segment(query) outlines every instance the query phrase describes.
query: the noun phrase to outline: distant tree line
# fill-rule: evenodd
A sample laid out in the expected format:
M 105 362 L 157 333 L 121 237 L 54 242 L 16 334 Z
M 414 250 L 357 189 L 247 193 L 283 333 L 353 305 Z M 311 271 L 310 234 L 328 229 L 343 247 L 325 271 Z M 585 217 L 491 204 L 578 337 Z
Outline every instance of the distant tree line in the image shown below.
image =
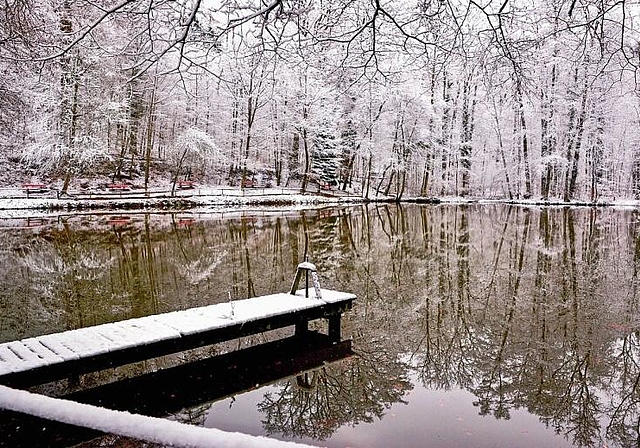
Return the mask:
M 149 0 L 120 0 L 95 3 L 84 0 L 8 0 L 0 8 L 0 157 L 4 164 L 21 167 L 25 175 L 59 178 L 64 191 L 79 178 L 105 175 L 115 180 L 132 178 L 144 186 L 188 177 L 204 182 L 243 185 L 248 179 L 263 185 L 345 189 L 369 198 L 381 193 L 395 197 L 447 195 L 596 201 L 603 198 L 640 198 L 640 105 L 637 82 L 640 59 L 640 34 L 635 27 L 640 9 L 637 1 L 590 0 L 515 2 L 420 1 L 410 4 L 376 0 L 277 0 L 270 2 L 224 0 L 213 6 L 199 0 L 160 2 Z

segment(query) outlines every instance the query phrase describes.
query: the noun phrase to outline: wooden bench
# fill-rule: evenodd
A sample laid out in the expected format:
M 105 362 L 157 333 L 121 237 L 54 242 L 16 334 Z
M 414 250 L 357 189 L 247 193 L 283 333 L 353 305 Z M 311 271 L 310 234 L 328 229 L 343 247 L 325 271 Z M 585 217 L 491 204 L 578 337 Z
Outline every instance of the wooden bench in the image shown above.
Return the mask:
M 129 191 L 131 188 L 131 186 L 127 184 L 123 184 L 116 183 L 112 184 L 109 184 L 108 186 L 109 190 L 114 191 Z
M 194 181 L 186 180 L 181 180 L 183 181 L 178 181 L 178 188 L 181 189 L 192 189 L 195 187 L 195 183 Z
M 49 191 L 49 189 L 45 184 L 37 183 L 23 183 L 22 186 L 23 189 L 27 195 L 28 198 L 30 194 L 37 193 L 44 193 L 48 191 Z
M 192 218 L 179 218 L 178 221 L 178 226 L 184 227 L 188 227 L 196 223 L 196 219 Z
M 114 226 L 123 226 L 127 225 L 131 223 L 131 218 L 127 216 L 112 216 L 108 218 L 108 223 Z

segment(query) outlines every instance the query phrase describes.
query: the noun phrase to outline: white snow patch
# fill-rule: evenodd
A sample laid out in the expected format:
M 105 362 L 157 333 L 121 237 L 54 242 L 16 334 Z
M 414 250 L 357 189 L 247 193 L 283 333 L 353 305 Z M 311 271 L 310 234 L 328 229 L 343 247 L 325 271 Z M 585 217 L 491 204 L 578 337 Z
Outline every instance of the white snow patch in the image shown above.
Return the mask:
M 25 391 L 0 386 L 0 408 L 23 413 L 47 419 L 92 429 L 104 432 L 171 446 L 201 448 L 262 448 L 305 447 L 309 446 L 298 443 L 289 442 L 234 432 L 227 432 L 216 429 L 192 426 L 173 421 L 113 410 L 35 394 Z

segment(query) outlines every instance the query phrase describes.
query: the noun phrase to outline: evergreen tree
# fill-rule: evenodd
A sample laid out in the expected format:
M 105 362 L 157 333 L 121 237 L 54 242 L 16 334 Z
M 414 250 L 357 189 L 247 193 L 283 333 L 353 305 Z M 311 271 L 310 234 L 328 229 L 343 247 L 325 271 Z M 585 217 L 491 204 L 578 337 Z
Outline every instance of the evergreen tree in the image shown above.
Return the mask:
M 311 153 L 312 162 L 311 169 L 314 178 L 322 185 L 327 185 L 334 187 L 338 185 L 338 169 L 341 149 L 339 138 L 335 135 L 335 131 L 328 119 L 324 118 L 320 122 L 317 130 L 312 140 L 313 143 Z

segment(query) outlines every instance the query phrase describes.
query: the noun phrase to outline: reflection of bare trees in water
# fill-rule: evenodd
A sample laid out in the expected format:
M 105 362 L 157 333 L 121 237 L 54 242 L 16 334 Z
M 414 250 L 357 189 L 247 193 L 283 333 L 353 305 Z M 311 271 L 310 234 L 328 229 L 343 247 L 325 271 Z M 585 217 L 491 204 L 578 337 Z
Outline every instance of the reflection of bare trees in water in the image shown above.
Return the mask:
M 620 229 L 603 227 L 612 225 L 599 210 L 512 209 L 489 225 L 466 219 L 464 207 L 445 210 L 446 217 L 433 212 L 430 219 L 421 218 L 425 235 L 434 235 L 434 229 L 440 228 L 440 237 L 423 246 L 439 264 L 437 287 L 425 285 L 423 291 L 417 321 L 410 328 L 418 330 L 412 337 L 415 344 L 411 361 L 423 383 L 430 388 L 462 387 L 474 393 L 480 414 L 509 419 L 511 409 L 525 408 L 578 446 L 590 446 L 603 440 L 616 441 L 622 446 L 637 445 L 640 420 L 640 355 L 635 334 L 628 333 L 637 327 L 638 317 L 629 320 L 629 294 L 637 299 L 635 290 L 624 277 L 635 264 L 635 257 L 620 256 Z M 630 239 L 631 248 L 639 247 Z M 610 419 L 606 427 L 600 425 Z
M 191 407 L 171 416 L 170 419 L 183 423 L 192 425 L 197 426 L 204 426 L 205 421 L 207 417 L 211 407 L 211 403 L 205 403 L 195 407 Z
M 328 438 L 342 425 L 356 425 L 362 422 L 371 422 L 377 418 L 382 418 L 386 410 L 394 403 L 403 402 L 402 397 L 412 386 L 407 377 L 405 365 L 386 354 L 384 347 L 379 346 L 369 352 L 353 357 L 348 360 L 312 371 L 281 383 L 277 392 L 268 392 L 257 406 L 264 415 L 262 423 L 268 435 L 278 433 L 288 437 L 309 437 L 320 440 Z
M 407 369 L 413 369 L 422 383 L 429 388 L 461 387 L 475 394 L 479 413 L 507 419 L 515 408 L 524 408 L 580 446 L 606 439 L 627 447 L 640 441 L 640 343 L 636 331 L 639 323 L 640 213 L 602 208 L 529 208 L 503 205 L 377 206 L 369 204 L 358 208 L 334 209 L 268 218 L 248 217 L 197 222 L 187 228 L 176 225 L 172 232 L 155 232 L 152 219 L 136 229 L 96 233 L 66 227 L 2 259 L 16 278 L 12 291 L 33 290 L 40 272 L 57 271 L 59 275 L 44 275 L 39 287 L 74 291 L 75 297 L 85 297 L 80 308 L 70 299 L 69 313 L 86 313 L 69 322 L 112 319 L 117 307 L 139 314 L 154 312 L 154 290 L 160 310 L 188 307 L 245 296 L 286 290 L 307 246 L 310 259 L 319 267 L 322 286 L 352 291 L 359 296 L 352 311 L 344 316 L 344 329 L 353 336 L 358 357 L 342 365 L 326 367 L 308 378 L 310 383 L 286 382 L 260 404 L 268 431 L 325 438 L 340 426 L 376 419 L 409 388 Z M 30 325 L 17 301 L 7 304 L 5 316 L 16 316 L 12 327 Z M 15 265 L 31 275 L 30 280 L 20 280 Z M 407 366 L 396 360 L 407 359 Z
M 636 332 L 623 338 L 618 342 L 618 348 L 615 358 L 616 362 L 607 386 L 615 390 L 615 395 L 622 398 L 613 405 L 609 411 L 611 417 L 607 427 L 607 433 L 611 439 L 616 441 L 622 446 L 637 446 L 640 440 L 640 334 Z

